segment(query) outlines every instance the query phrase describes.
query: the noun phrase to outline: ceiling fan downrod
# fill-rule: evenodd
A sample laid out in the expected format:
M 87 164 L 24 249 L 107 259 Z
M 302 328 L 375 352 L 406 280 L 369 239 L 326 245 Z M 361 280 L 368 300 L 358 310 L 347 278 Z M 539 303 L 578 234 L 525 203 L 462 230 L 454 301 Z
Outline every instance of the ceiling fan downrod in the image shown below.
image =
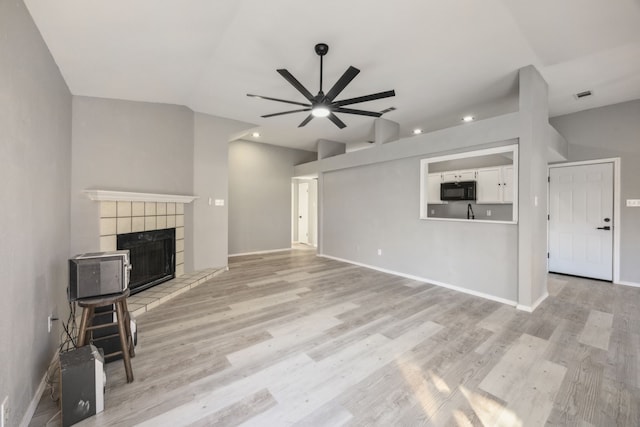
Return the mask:
M 328 52 L 329 48 L 327 44 L 323 43 L 318 43 L 315 47 L 315 51 L 318 56 L 320 56 L 320 78 L 319 93 L 324 99 L 323 86 L 323 58 Z M 318 103 L 322 101 L 321 99 L 318 99 Z

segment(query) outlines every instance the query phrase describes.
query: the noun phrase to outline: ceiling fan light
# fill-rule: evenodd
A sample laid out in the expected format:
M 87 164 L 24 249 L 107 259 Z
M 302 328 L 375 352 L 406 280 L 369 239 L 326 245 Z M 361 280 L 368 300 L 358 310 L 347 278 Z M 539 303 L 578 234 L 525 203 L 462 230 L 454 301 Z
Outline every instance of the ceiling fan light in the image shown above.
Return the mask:
M 475 120 L 475 117 L 470 115 L 469 115 L 462 117 L 462 121 L 466 122 L 470 122 Z
M 317 106 L 312 109 L 311 114 L 315 117 L 325 117 L 329 116 L 330 112 L 329 108 L 325 106 Z
M 413 134 L 415 135 L 422 134 L 423 132 L 423 130 L 419 128 L 417 128 L 413 130 Z

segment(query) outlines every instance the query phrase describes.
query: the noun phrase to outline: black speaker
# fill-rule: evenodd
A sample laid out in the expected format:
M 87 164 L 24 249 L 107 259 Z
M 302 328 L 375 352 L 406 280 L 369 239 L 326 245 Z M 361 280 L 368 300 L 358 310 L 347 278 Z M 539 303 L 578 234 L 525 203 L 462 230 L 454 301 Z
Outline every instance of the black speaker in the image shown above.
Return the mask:
M 122 359 L 122 355 L 107 356 L 122 350 L 118 328 L 116 325 L 97 329 L 92 331 L 93 343 L 97 348 L 101 350 L 105 356 L 105 362 L 108 363 Z M 93 325 L 104 325 L 115 321 L 115 305 L 108 305 L 110 306 L 96 307 L 95 309 Z M 131 321 L 130 326 L 134 348 L 137 344 L 137 328 L 136 321 L 130 316 Z
M 105 386 L 104 357 L 94 345 L 88 345 L 71 351 L 60 354 L 61 410 L 63 427 L 70 426 L 80 421 L 103 411 L 104 407 L 104 390 Z

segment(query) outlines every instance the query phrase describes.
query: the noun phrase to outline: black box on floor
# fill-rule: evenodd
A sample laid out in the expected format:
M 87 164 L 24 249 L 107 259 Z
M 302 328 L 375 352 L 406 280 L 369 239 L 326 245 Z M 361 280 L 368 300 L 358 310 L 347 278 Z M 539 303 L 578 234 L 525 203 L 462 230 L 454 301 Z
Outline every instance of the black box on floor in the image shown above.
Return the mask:
M 63 427 L 67 427 L 104 410 L 104 390 L 105 384 L 104 357 L 94 345 L 88 345 L 83 347 L 60 354 L 61 413 Z

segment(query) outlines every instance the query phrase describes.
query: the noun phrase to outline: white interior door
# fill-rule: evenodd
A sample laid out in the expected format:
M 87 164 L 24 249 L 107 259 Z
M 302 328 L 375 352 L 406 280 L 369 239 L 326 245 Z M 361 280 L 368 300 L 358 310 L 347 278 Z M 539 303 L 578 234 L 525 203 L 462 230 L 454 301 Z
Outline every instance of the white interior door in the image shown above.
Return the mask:
M 612 281 L 613 266 L 613 162 L 570 166 L 550 167 L 549 208 L 549 271 Z
M 309 244 L 309 183 L 299 183 L 298 186 L 298 241 L 301 243 Z

